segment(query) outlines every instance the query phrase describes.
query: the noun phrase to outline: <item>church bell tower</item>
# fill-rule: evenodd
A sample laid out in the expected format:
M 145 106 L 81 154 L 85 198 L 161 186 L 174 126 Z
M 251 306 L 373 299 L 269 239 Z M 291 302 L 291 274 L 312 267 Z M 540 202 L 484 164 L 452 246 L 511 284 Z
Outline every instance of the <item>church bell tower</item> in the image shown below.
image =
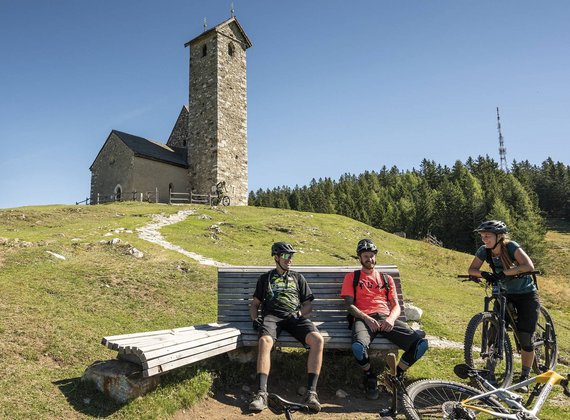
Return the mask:
M 232 205 L 247 205 L 248 197 L 247 115 L 246 50 L 253 45 L 234 16 L 209 30 L 207 30 L 184 45 L 190 49 L 188 145 L 189 187 L 192 192 L 202 194 L 211 192 L 213 187 L 219 182 L 224 181 Z

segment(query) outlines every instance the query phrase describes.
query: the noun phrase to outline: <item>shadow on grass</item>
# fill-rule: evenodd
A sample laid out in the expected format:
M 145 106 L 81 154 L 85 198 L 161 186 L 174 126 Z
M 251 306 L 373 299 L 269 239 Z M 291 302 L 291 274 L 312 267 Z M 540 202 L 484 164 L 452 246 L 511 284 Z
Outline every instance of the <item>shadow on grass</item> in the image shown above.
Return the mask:
M 77 412 L 94 417 L 107 417 L 113 414 L 120 409 L 123 405 L 117 403 L 105 397 L 102 393 L 97 390 L 93 384 L 81 381 L 81 377 L 71 378 L 53 382 L 59 389 L 66 398 L 69 403 Z
M 378 400 L 366 400 L 362 382 L 362 374 L 351 352 L 347 350 L 330 349 L 325 351 L 323 367 L 317 389 L 322 409 L 321 416 L 331 415 L 335 418 L 376 418 L 380 409 L 389 408 L 391 404 L 391 395 L 383 389 Z M 253 415 L 249 408 L 249 404 L 257 387 L 255 361 L 244 363 L 232 362 L 222 357 L 218 357 L 215 363 L 212 358 L 206 365 L 216 373 L 211 398 L 227 408 L 232 407 L 236 412 L 224 412 L 232 418 L 230 414 L 248 416 Z M 271 355 L 272 361 L 267 390 L 293 402 L 302 402 L 308 379 L 306 367 L 307 361 L 307 351 L 300 349 L 288 349 L 284 351 L 276 350 Z M 379 372 L 383 370 L 383 357 L 375 353 L 374 360 Z M 346 397 L 336 395 L 339 390 L 345 391 Z

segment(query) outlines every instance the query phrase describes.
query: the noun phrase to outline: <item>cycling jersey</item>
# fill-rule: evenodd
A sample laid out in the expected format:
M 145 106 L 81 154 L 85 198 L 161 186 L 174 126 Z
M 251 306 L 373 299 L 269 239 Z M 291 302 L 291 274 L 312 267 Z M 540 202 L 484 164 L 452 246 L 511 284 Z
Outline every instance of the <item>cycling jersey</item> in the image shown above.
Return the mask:
M 371 314 L 376 313 L 385 315 L 389 315 L 391 310 L 390 301 L 396 298 L 394 280 L 390 275 L 385 275 L 389 282 L 389 288 L 386 288 L 381 275 L 378 271 L 374 270 L 369 274 L 361 271 L 359 281 L 356 290 L 356 298 L 354 295 L 354 289 L 353 284 L 354 276 L 354 272 L 350 272 L 345 275 L 341 291 L 341 297 L 352 296 L 355 300 L 355 306 L 361 311 L 366 314 Z
M 303 303 L 309 300 L 312 301 L 314 297 L 308 284 L 302 274 L 290 270 L 281 276 L 275 268 L 267 273 L 262 274 L 257 281 L 256 289 L 253 296 L 260 300 L 262 304 L 261 308 L 263 317 L 269 314 L 284 318 L 298 311 Z
M 533 292 L 537 290 L 531 275 L 526 275 L 519 277 L 507 276 L 499 282 L 506 290 L 506 294 L 524 294 Z M 507 249 L 510 258 L 514 261 L 516 261 L 515 256 L 514 256 L 517 249 L 522 249 L 518 243 L 514 241 L 509 241 L 507 244 Z M 496 273 L 501 273 L 505 269 L 502 264 L 500 257 L 494 255 L 492 258 Z M 487 255 L 486 247 L 483 245 L 476 251 L 476 257 L 483 261 L 486 261 Z

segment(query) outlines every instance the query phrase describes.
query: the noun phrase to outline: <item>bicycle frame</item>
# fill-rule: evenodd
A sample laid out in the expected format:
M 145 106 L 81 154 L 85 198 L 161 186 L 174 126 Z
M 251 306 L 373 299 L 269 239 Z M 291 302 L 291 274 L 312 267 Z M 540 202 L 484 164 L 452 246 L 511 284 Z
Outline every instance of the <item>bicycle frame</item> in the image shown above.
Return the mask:
M 468 398 L 460 402 L 461 406 L 474 411 L 481 412 L 491 415 L 497 418 L 508 419 L 520 419 L 520 413 L 536 417 L 538 413 L 546 401 L 553 387 L 566 378 L 551 370 L 550 370 L 537 376 L 510 386 L 507 388 L 495 388 L 484 379 L 485 386 L 493 390 L 485 392 L 473 397 Z M 542 384 L 544 385 L 538 394 L 538 398 L 531 409 L 527 409 L 522 403 L 522 397 L 513 391 L 521 386 L 534 384 L 532 383 Z M 490 396 L 492 396 L 504 403 L 510 408 L 515 410 L 515 414 L 506 413 L 502 413 L 475 405 L 477 401 Z
M 492 292 L 491 296 L 485 296 L 484 301 L 484 312 L 494 313 L 497 314 L 500 325 L 499 338 L 499 342 L 504 342 L 505 336 L 507 333 L 507 322 L 511 325 L 516 348 L 516 349 L 520 354 L 521 346 L 516 323 L 515 316 L 508 304 L 507 299 L 504 294 L 504 290 L 500 288 L 500 290 Z M 497 354 L 499 358 L 503 359 L 503 348 L 499 347 Z M 544 341 L 536 341 L 533 345 L 538 346 L 544 345 Z M 484 334 L 483 343 L 486 347 L 487 334 Z M 491 302 L 497 302 L 497 309 L 495 306 L 491 307 Z

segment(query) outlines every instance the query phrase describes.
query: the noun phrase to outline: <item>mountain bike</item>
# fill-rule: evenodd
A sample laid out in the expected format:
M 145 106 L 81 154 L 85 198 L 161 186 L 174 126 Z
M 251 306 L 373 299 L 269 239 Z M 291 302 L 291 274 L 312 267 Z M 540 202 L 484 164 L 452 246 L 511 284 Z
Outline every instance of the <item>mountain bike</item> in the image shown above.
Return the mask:
M 465 364 L 455 366 L 454 372 L 462 379 L 470 379 L 475 382 L 482 384 L 484 391 L 457 382 L 442 380 L 421 380 L 413 383 L 406 388 L 407 396 L 403 400 L 406 417 L 413 420 L 426 419 L 494 419 L 537 420 L 540 411 L 555 385 L 560 385 L 565 395 L 570 397 L 568 386 L 570 374 L 565 377 L 551 370 L 508 387 L 495 387 L 486 379 L 488 371 L 474 369 Z M 523 397 L 513 391 L 519 387 L 534 385 L 527 401 L 523 401 Z
M 226 196 L 227 190 L 227 189 L 225 181 L 221 181 L 216 184 L 215 189 L 216 197 L 212 199 L 212 205 L 215 206 L 220 204 L 224 206 L 229 206 L 230 204 L 230 198 L 227 194 Z
M 508 331 L 512 331 L 516 349 L 520 354 L 521 346 L 516 322 L 517 316 L 515 307 L 507 302 L 504 288 L 496 282 L 467 275 L 459 275 L 460 278 L 478 283 L 486 282 L 486 291 L 491 287 L 491 295 L 487 295 L 484 300 L 484 311 L 475 315 L 468 324 L 464 339 L 464 354 L 465 362 L 473 368 L 488 372 L 490 381 L 495 383 L 499 386 L 507 386 L 511 383 L 513 372 L 513 349 Z M 554 324 L 551 317 L 545 308 L 541 305 L 536 331 L 532 338 L 535 352 L 535 357 L 533 363 L 533 370 L 538 374 L 554 368 L 557 362 L 557 345 Z M 523 273 L 517 276 L 530 275 L 536 280 L 537 270 L 529 273 Z M 482 387 L 478 377 L 473 377 L 475 386 Z
M 396 355 L 393 353 L 388 353 L 386 360 L 386 367 L 388 370 L 384 376 L 384 385 L 391 395 L 391 405 L 389 408 L 380 410 L 379 414 L 382 420 L 394 418 L 399 413 L 399 402 L 400 396 L 406 397 L 407 395 L 403 379 L 398 377 L 396 373 L 397 371 L 396 364 L 397 366 Z
M 270 393 L 267 398 L 268 407 L 273 413 L 279 415 L 284 413 L 287 420 L 292 420 L 292 413 L 298 411 L 306 413 L 309 413 L 309 408 L 306 404 L 297 403 L 286 400 L 278 395 L 273 393 Z

